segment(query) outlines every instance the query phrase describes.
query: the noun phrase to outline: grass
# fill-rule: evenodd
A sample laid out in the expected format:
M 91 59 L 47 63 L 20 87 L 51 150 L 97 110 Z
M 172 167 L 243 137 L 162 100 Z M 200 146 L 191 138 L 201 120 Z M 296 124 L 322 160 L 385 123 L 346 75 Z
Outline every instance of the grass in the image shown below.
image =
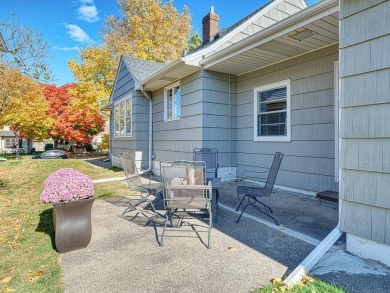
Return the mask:
M 289 293 L 347 293 L 347 292 L 339 288 L 324 282 L 318 279 L 309 276 L 305 276 L 301 282 L 296 285 L 292 287 L 288 287 L 283 283 L 281 279 L 277 278 L 272 281 L 272 285 L 266 286 L 262 288 L 257 289 L 252 293 L 280 293 L 278 292 Z
M 71 167 L 87 174 L 93 179 L 125 176 L 118 170 L 113 171 L 96 167 L 82 160 L 32 160 L 30 156 L 23 156 L 21 160 L 10 160 L 0 162 L 0 213 L 1 217 L 0 226 L 0 292 L 64 292 L 59 263 L 60 254 L 55 251 L 53 241 L 54 232 L 52 222 L 52 206 L 41 204 L 38 199 L 43 188 L 43 182 L 48 175 L 60 168 Z M 95 185 L 95 198 L 102 198 L 129 195 L 129 190 L 124 182 L 112 182 Z

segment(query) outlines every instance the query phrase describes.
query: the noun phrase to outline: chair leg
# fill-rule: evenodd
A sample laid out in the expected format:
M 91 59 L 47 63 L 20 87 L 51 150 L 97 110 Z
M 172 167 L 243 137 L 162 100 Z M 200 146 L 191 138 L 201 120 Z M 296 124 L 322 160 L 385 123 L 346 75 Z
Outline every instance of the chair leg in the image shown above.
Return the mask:
M 257 202 L 261 204 L 268 209 L 270 213 L 273 213 L 272 209 L 267 205 L 262 202 L 258 200 L 256 200 Z
M 170 221 L 172 224 L 172 216 L 170 212 L 168 211 L 166 215 L 166 219 L 164 224 L 164 228 L 161 236 L 160 247 L 164 246 L 163 245 L 163 240 L 166 230 L 168 221 Z
M 260 212 L 267 216 L 273 220 L 278 227 L 279 225 L 276 219 L 267 213 L 263 211 L 257 206 L 254 204 L 257 202 L 267 207 L 270 211 L 272 213 L 272 209 L 263 203 L 259 201 L 255 198 L 254 197 L 250 197 L 248 201 L 248 204 L 246 204 L 239 217 L 236 222 L 237 223 L 239 223 L 239 221 L 248 205 L 252 206 L 254 208 Z M 250 202 L 250 199 L 254 200 L 254 202 Z M 237 209 L 238 211 L 238 208 Z
M 212 221 L 212 213 L 210 210 L 209 219 L 209 223 L 208 238 L 208 244 L 207 248 L 210 249 L 211 247 L 211 230 L 213 226 Z
M 236 209 L 237 212 L 239 208 L 243 202 L 245 198 L 249 196 L 247 193 L 246 195 L 244 195 Z
M 275 218 L 270 215 L 267 213 L 261 210 L 259 207 L 252 203 L 247 204 L 250 205 L 257 210 L 270 218 L 274 221 L 277 226 L 279 226 L 279 225 Z
M 236 223 L 240 223 L 239 222 L 246 208 L 249 204 L 250 203 L 246 204 L 241 213 L 239 217 L 236 221 Z M 238 207 L 237 210 L 235 211 L 238 211 Z M 241 203 L 240 204 L 241 206 Z

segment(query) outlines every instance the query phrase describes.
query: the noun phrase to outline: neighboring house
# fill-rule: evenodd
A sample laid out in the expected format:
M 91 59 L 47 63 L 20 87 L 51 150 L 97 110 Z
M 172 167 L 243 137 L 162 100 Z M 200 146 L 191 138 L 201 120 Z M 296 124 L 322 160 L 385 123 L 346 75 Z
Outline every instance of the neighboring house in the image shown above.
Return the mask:
M 203 20 L 203 45 L 198 50 L 167 65 L 122 56 L 117 73 L 110 103 L 105 109 L 112 109 L 111 122 L 111 157 L 114 164 L 119 165 L 119 153 L 129 149 L 135 150 L 139 158 L 150 162 L 143 167 L 158 173 L 160 160 L 192 159 L 193 148 L 206 147 L 219 149 L 219 176 L 226 179 L 239 177 L 244 169 L 260 169 L 270 167 L 275 152 L 279 151 L 285 154 L 276 183 L 281 188 L 311 194 L 326 190 L 339 191 L 339 145 L 341 145 L 341 172 L 340 193 L 341 204 L 340 227 L 348 234 L 347 239 L 358 239 L 350 242 L 347 248 L 357 254 L 360 248 L 353 250 L 361 238 L 381 246 L 389 258 L 380 260 L 390 266 L 390 196 L 384 186 L 389 174 L 389 136 L 385 112 L 389 113 L 389 60 L 385 44 L 389 45 L 390 27 L 384 15 L 390 11 L 390 1 L 363 1 L 343 0 L 340 7 L 338 0 L 324 0 L 310 7 L 302 0 L 274 0 L 226 30 L 218 30 L 219 16 L 212 10 Z M 339 40 L 341 40 L 341 79 L 339 79 Z M 369 123 L 370 115 L 376 115 L 373 123 Z M 339 80 L 341 80 L 341 91 L 339 103 Z M 377 54 L 371 55 L 374 47 Z M 343 25 L 339 28 L 339 18 Z M 367 97 L 372 92 L 373 98 Z
M 6 126 L 2 128 L 0 128 L 0 154 L 3 153 L 11 153 L 15 152 L 16 145 L 17 143 L 16 138 L 13 132 L 9 129 L 10 128 Z M 32 146 L 32 142 L 31 139 L 19 139 L 19 144 L 20 152 L 22 153 L 26 153 L 30 151 Z

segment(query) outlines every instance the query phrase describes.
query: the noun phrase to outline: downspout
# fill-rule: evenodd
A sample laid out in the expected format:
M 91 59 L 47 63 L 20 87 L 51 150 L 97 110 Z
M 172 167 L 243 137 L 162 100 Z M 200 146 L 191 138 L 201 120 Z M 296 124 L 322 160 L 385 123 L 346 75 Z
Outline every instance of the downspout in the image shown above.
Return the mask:
M 231 111 L 231 74 L 229 74 L 229 110 L 229 115 L 228 113 L 229 121 L 229 169 L 228 173 L 230 176 L 231 172 L 231 164 L 232 148 L 231 143 L 232 145 L 232 137 L 231 130 L 232 132 Z
M 152 100 L 148 93 L 144 90 L 144 86 L 142 84 L 141 86 L 141 90 L 142 92 L 149 101 L 149 135 L 148 142 L 149 140 L 148 146 L 149 144 L 148 155 L 148 168 L 145 170 L 140 170 L 140 172 L 141 174 L 150 172 L 152 169 L 152 133 L 153 127 L 152 129 L 153 118 L 153 114 L 152 110 L 153 110 L 152 104 Z
M 289 286 L 291 285 L 295 285 L 301 281 L 302 277 L 310 271 L 314 266 L 322 257 L 333 245 L 340 237 L 343 233 L 340 229 L 340 223 L 342 207 L 342 201 L 339 197 L 339 220 L 337 225 L 317 247 L 304 259 L 284 281 L 285 284 Z M 338 191 L 340 195 L 341 170 L 339 166 L 338 172 L 339 182 Z M 338 122 L 339 132 L 340 134 L 340 129 L 341 113 L 339 108 L 338 115 L 339 117 Z M 339 153 L 339 159 L 340 157 L 340 151 L 341 139 L 339 134 L 338 147 Z M 338 100 L 340 100 L 340 89 L 338 92 Z M 340 86 L 340 78 L 338 75 L 339 84 Z M 339 53 L 339 60 L 341 60 L 340 57 L 340 50 Z

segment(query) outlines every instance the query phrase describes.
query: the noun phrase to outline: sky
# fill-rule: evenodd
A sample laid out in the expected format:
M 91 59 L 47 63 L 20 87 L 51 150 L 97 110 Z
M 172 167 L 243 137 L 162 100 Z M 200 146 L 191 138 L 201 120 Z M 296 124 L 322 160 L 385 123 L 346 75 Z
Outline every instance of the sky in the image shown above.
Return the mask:
M 112 15 L 121 16 L 116 0 L 0 0 L 0 17 L 7 20 L 12 13 L 24 25 L 29 25 L 42 34 L 42 38 L 49 44 L 50 68 L 54 75 L 53 83 L 59 86 L 68 83 L 74 82 L 73 76 L 67 65 L 68 59 L 73 59 L 79 62 L 78 55 L 79 50 L 91 45 L 99 45 L 101 41 L 100 35 L 106 17 Z M 214 10 L 220 17 L 220 28 L 227 28 L 260 7 L 269 2 L 269 0 L 247 0 L 243 1 L 231 0 L 174 0 L 175 7 L 181 12 L 185 4 L 191 12 L 193 31 L 198 31 L 201 37 L 202 31 L 202 18 L 210 11 L 210 7 L 214 5 Z M 312 5 L 320 0 L 307 0 L 308 5 Z

